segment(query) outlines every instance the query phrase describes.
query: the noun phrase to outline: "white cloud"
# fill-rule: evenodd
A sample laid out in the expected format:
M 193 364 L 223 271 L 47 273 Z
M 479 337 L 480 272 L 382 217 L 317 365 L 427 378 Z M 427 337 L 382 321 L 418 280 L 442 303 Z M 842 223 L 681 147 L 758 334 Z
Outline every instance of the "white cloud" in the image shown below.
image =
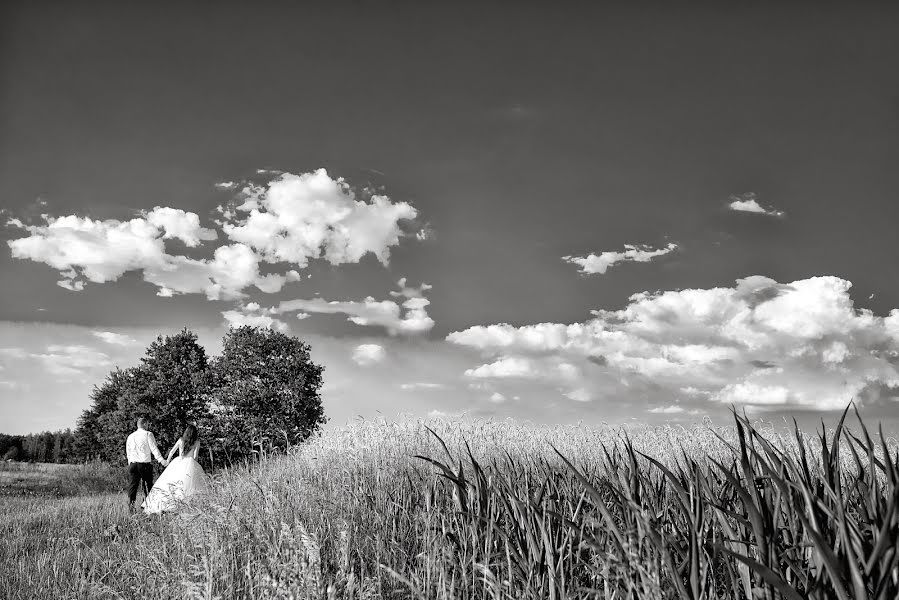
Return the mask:
M 528 358 L 514 357 L 503 357 L 491 363 L 482 365 L 474 369 L 469 369 L 465 371 L 465 375 L 469 377 L 480 378 L 524 378 L 537 376 L 537 372 Z
M 577 402 L 590 402 L 593 398 L 592 394 L 586 389 L 582 388 L 576 388 L 565 393 L 564 395 L 570 399 Z
M 678 414 L 686 412 L 683 407 L 676 405 L 670 405 L 666 406 L 654 407 L 647 412 L 657 414 Z
M 247 185 L 242 192 L 241 203 L 235 206 L 231 216 L 222 223 L 223 230 L 230 239 L 251 246 L 266 262 L 285 262 L 304 267 L 310 259 L 323 258 L 334 265 L 359 262 L 366 254 L 373 253 L 380 262 L 387 265 L 391 247 L 398 245 L 402 233 L 401 222 L 414 220 L 418 212 L 406 202 L 393 203 L 387 196 L 373 195 L 369 202 L 357 200 L 353 191 L 342 178 L 332 179 L 324 168 L 314 172 L 297 175 L 282 173 L 265 186 Z
M 612 251 L 605 251 L 598 255 L 592 253 L 586 257 L 566 256 L 562 259 L 569 263 L 581 266 L 580 272 L 586 274 L 604 274 L 611 267 L 620 262 L 648 262 L 655 258 L 670 253 L 677 248 L 677 244 L 669 243 L 666 247 L 654 250 L 647 246 L 625 245 L 625 250 L 620 252 Z
M 433 391 L 447 389 L 445 384 L 429 382 L 414 382 L 412 383 L 404 383 L 399 386 L 401 390 L 408 391 Z
M 215 184 L 215 187 L 220 189 L 227 190 L 236 188 L 239 185 L 233 181 L 223 181 Z
M 74 216 L 55 218 L 45 216 L 45 226 L 22 226 L 32 235 L 8 242 L 13 256 L 45 263 L 59 270 L 64 279 L 58 285 L 73 291 L 83 291 L 85 281 L 103 283 L 116 280 L 128 271 L 142 271 L 145 280 L 158 286 L 160 296 L 170 296 L 176 293 L 205 293 L 209 299 L 238 298 L 245 287 L 254 285 L 267 292 L 278 291 L 289 276 L 273 275 L 263 276 L 259 273 L 258 258 L 248 247 L 238 244 L 217 247 L 212 260 L 197 259 L 167 254 L 163 240 L 167 237 L 179 239 L 189 246 L 195 246 L 212 237 L 206 229 L 200 227 L 197 215 L 176 210 L 156 208 L 145 217 L 123 222 L 114 220 L 100 221 Z
M 386 265 L 392 248 L 412 232 L 405 232 L 400 225 L 417 217 L 417 210 L 405 202 L 393 203 L 387 196 L 375 195 L 369 201 L 357 200 L 351 188 L 341 179 L 332 179 L 324 169 L 300 175 L 280 173 L 266 185 L 246 185 L 234 205 L 220 208 L 222 220 L 216 221 L 229 241 L 215 247 L 211 258 L 197 258 L 169 253 L 166 242 L 174 239 L 193 249 L 219 238 L 217 231 L 202 226 L 198 214 L 171 207 L 156 207 L 130 220 L 97 220 L 76 215 L 57 217 L 42 215 L 40 225 L 27 225 L 19 219 L 9 219 L 7 223 L 27 232 L 29 236 L 8 241 L 13 257 L 44 263 L 61 273 L 60 287 L 81 292 L 87 283 L 108 283 L 133 270 L 141 273 L 145 281 L 158 286 L 158 296 L 201 293 L 211 300 L 242 298 L 246 288 L 253 286 L 266 293 L 279 292 L 286 283 L 301 280 L 300 271 L 312 259 L 322 258 L 333 264 L 356 263 L 370 253 Z M 408 312 L 403 328 L 426 327 L 422 286 L 404 305 Z M 282 273 L 263 274 L 260 263 L 282 264 L 286 262 L 298 267 Z M 220 182 L 218 188 L 238 187 L 232 182 Z
M 361 301 L 329 301 L 321 298 L 288 300 L 281 303 L 274 311 L 279 314 L 296 311 L 304 313 L 333 314 L 345 314 L 351 322 L 361 326 L 376 326 L 385 328 L 391 335 L 400 334 L 418 334 L 428 332 L 434 325 L 434 321 L 427 315 L 426 308 L 431 302 L 419 294 L 431 287 L 424 283 L 420 288 L 405 288 L 405 278 L 400 283 L 401 291 L 391 293 L 407 298 L 402 304 L 391 300 L 377 300 L 370 296 Z
M 54 375 L 64 377 L 84 375 L 95 368 L 111 366 L 112 363 L 108 355 L 95 349 L 82 345 L 48 345 L 45 352 L 29 354 L 29 358 L 38 359 L 47 371 Z
M 217 234 L 214 230 L 201 227 L 198 214 L 168 207 L 156 207 L 145 215 L 147 222 L 164 232 L 163 239 L 179 239 L 190 247 L 200 246 L 201 241 L 216 240 Z
M 105 331 L 93 331 L 91 334 L 109 344 L 125 346 L 137 344 L 137 340 L 127 335 Z
M 489 399 L 491 403 L 499 404 L 504 402 L 508 399 L 504 395 L 498 392 L 494 392 Z
M 243 326 L 258 327 L 272 329 L 277 331 L 286 332 L 290 330 L 288 324 L 271 315 L 272 309 L 260 309 L 259 305 L 255 303 L 249 303 L 249 304 L 237 310 L 233 310 L 223 311 L 222 314 L 228 326 L 237 328 Z
M 352 354 L 352 360 L 361 366 L 370 366 L 382 362 L 386 357 L 386 352 L 383 346 L 376 344 L 363 344 L 356 346 Z
M 570 324 L 547 323 L 517 327 L 506 324 L 473 327 L 449 334 L 448 342 L 478 349 L 491 360 L 465 372 L 470 377 L 518 377 L 563 385 L 569 398 L 578 389 L 594 397 L 613 397 L 626 391 L 658 398 L 681 394 L 717 402 L 747 405 L 839 409 L 863 393 L 874 393 L 883 386 L 899 388 L 899 373 L 896 358 L 899 354 L 899 309 L 884 318 L 855 308 L 849 295 L 850 282 L 834 277 L 815 277 L 786 284 L 757 276 L 739 280 L 734 287 L 633 294 L 627 307 L 616 311 L 598 310 L 587 322 Z
M 765 208 L 758 203 L 756 194 L 752 193 L 747 193 L 737 196 L 732 196 L 728 205 L 731 210 L 735 211 L 756 213 L 776 217 L 783 217 L 785 212 L 771 208 Z
M 29 237 L 8 241 L 13 257 L 41 262 L 59 270 L 71 287 L 82 282 L 73 280 L 81 275 L 90 282 L 99 283 L 116 280 L 127 271 L 142 269 L 146 264 L 163 264 L 165 252 L 160 229 L 141 217 L 124 222 L 114 220 L 102 221 L 71 215 L 57 218 L 44 216 L 44 225 L 32 226 L 20 225 L 30 233 Z

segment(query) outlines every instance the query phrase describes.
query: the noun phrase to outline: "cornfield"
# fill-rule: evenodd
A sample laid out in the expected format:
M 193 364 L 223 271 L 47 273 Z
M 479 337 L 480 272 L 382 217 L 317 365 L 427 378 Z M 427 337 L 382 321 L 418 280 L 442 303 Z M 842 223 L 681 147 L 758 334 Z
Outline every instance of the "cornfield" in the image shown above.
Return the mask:
M 441 421 L 363 422 L 322 433 L 287 455 L 263 457 L 258 463 L 218 476 L 213 494 L 160 519 L 130 518 L 111 497 L 61 499 L 36 522 L 34 508 L 0 512 L 0 596 L 13 598 L 65 593 L 65 597 L 224 598 L 341 598 L 552 599 L 581 598 L 785 599 L 816 598 L 893 600 L 899 596 L 899 458 L 895 442 L 869 433 L 862 422 L 847 428 L 845 414 L 833 431 L 808 436 L 795 427 L 789 434 L 735 415 L 732 427 L 541 427 L 499 422 Z M 69 527 L 65 543 L 60 545 L 58 527 Z

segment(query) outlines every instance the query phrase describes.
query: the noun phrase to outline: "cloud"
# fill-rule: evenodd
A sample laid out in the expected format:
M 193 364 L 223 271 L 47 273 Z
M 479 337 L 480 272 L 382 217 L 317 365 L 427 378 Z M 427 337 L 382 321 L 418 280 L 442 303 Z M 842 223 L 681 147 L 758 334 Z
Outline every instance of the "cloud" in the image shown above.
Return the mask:
M 44 216 L 44 226 L 21 226 L 32 235 L 8 242 L 14 257 L 42 262 L 58 270 L 64 278 L 57 284 L 73 291 L 83 291 L 85 279 L 96 284 L 114 281 L 129 271 L 142 271 L 145 280 L 158 286 L 160 296 L 171 296 L 176 293 L 204 293 L 210 299 L 239 298 L 243 289 L 252 284 L 266 292 L 278 291 L 288 279 L 287 275 L 260 275 L 258 258 L 249 247 L 238 244 L 217 247 L 211 260 L 195 259 L 166 253 L 164 238 L 177 238 L 190 247 L 212 238 L 207 229 L 200 227 L 197 215 L 171 209 L 156 208 L 144 217 L 124 222 L 114 220 L 100 221 L 74 216 L 55 218 Z
M 506 356 L 499 359 L 491 363 L 482 365 L 474 369 L 469 369 L 465 371 L 465 376 L 476 378 L 523 378 L 536 377 L 537 373 L 530 360 L 522 357 L 510 357 Z
M 418 288 L 405 287 L 405 278 L 400 280 L 400 291 L 390 294 L 407 298 L 401 303 L 390 300 L 377 300 L 370 296 L 360 301 L 329 301 L 321 298 L 288 300 L 281 302 L 274 312 L 278 314 L 297 311 L 305 313 L 332 314 L 344 314 L 348 316 L 348 320 L 358 325 L 384 327 L 391 335 L 400 334 L 420 334 L 429 331 L 435 324 L 425 311 L 430 302 L 421 294 L 432 287 L 424 283 Z
M 363 344 L 356 346 L 352 354 L 352 360 L 361 366 L 370 366 L 382 362 L 386 357 L 386 352 L 383 346 L 376 344 Z
M 91 334 L 109 344 L 125 346 L 133 345 L 139 343 L 135 339 L 129 336 L 112 332 L 104 331 L 93 331 Z
M 731 210 L 735 211 L 756 213 L 774 217 L 783 217 L 785 212 L 771 208 L 765 208 L 758 203 L 756 194 L 752 193 L 747 193 L 737 196 L 731 196 L 728 206 Z
M 446 389 L 446 385 L 441 383 L 425 382 L 416 382 L 412 383 L 404 383 L 399 386 L 401 390 L 408 391 L 433 391 Z
M 655 414 L 678 414 L 686 412 L 683 407 L 676 405 L 669 405 L 667 406 L 661 406 L 652 408 L 648 412 Z
M 359 262 L 365 255 L 372 254 L 383 264 L 387 265 L 391 247 L 398 245 L 403 232 L 401 222 L 414 220 L 418 213 L 410 204 L 403 202 L 394 203 L 385 195 L 373 195 L 368 202 L 358 199 L 348 184 L 342 178 L 332 179 L 325 169 L 299 175 L 282 173 L 266 185 L 246 185 L 221 227 L 230 239 L 253 248 L 267 263 L 287 262 L 304 268 L 310 259 L 322 258 L 334 265 Z
M 285 332 L 289 331 L 289 327 L 287 323 L 273 316 L 273 309 L 263 309 L 256 303 L 250 303 L 235 310 L 222 311 L 222 314 L 228 326 L 237 328 L 243 326 L 258 327 L 272 329 L 278 331 Z
M 158 287 L 158 296 L 170 297 L 176 294 L 204 294 L 210 301 L 244 298 L 244 290 L 252 286 L 267 294 L 280 291 L 286 283 L 301 280 L 299 269 L 305 268 L 310 260 L 321 258 L 335 265 L 359 262 L 370 253 L 386 266 L 391 248 L 399 244 L 401 237 L 414 237 L 414 231 L 404 231 L 402 225 L 417 218 L 418 211 L 406 202 L 393 203 L 386 195 L 374 195 L 367 201 L 358 199 L 344 179 L 332 179 L 324 169 L 304 174 L 277 173 L 272 181 L 264 185 L 246 184 L 231 205 L 220 208 L 221 219 L 216 222 L 227 240 L 214 247 L 210 258 L 196 258 L 171 252 L 166 242 L 177 241 L 193 249 L 220 238 L 218 231 L 202 226 L 198 214 L 171 207 L 156 207 L 127 221 L 94 219 L 75 215 L 56 217 L 41 215 L 39 224 L 31 225 L 13 217 L 8 224 L 27 232 L 29 236 L 7 241 L 13 257 L 43 263 L 57 270 L 63 278 L 57 284 L 71 291 L 82 291 L 87 283 L 113 282 L 129 271 L 141 272 L 144 280 Z M 294 266 L 285 272 L 264 274 L 261 265 L 287 263 Z M 424 312 L 420 301 L 410 297 L 407 307 L 414 317 Z M 219 188 L 238 187 L 232 182 L 220 182 Z
M 190 247 L 200 246 L 201 241 L 216 240 L 217 234 L 214 230 L 201 227 L 198 215 L 194 213 L 166 207 L 157 207 L 145 215 L 147 222 L 163 232 L 163 239 L 179 239 Z
M 654 250 L 648 246 L 625 245 L 625 250 L 620 252 L 610 251 L 603 252 L 598 255 L 592 253 L 586 257 L 572 256 L 565 256 L 561 259 L 569 263 L 579 265 L 581 268 L 579 272 L 585 274 L 605 274 L 609 268 L 620 262 L 649 262 L 653 259 L 674 251 L 678 246 L 670 242 L 666 247 Z
M 28 353 L 23 348 L 11 347 L 5 348 L 0 348 L 0 357 L 4 357 L 12 359 L 23 359 L 28 357 Z
M 504 402 L 508 399 L 504 395 L 498 392 L 494 392 L 489 399 L 491 403 L 499 404 Z
M 564 393 L 565 396 L 570 399 L 577 402 L 589 402 L 594 399 L 592 395 L 587 389 L 581 388 L 576 388 Z
M 41 362 L 46 370 L 54 375 L 65 377 L 84 375 L 95 368 L 111 366 L 112 363 L 108 355 L 95 349 L 82 345 L 48 345 L 45 352 L 29 354 L 29 358 L 36 359 Z
M 592 319 L 574 324 L 545 323 L 518 327 L 506 324 L 473 327 L 447 335 L 447 341 L 479 350 L 491 360 L 464 372 L 471 377 L 527 378 L 561 386 L 564 394 L 608 398 L 623 394 L 650 399 L 687 395 L 692 401 L 754 406 L 761 408 L 780 407 L 838 409 L 860 396 L 874 394 L 883 387 L 899 387 L 899 309 L 879 318 L 868 310 L 855 308 L 849 294 L 851 283 L 836 277 L 815 277 L 783 284 L 759 275 L 738 280 L 734 286 L 634 294 L 622 310 L 594 310 Z

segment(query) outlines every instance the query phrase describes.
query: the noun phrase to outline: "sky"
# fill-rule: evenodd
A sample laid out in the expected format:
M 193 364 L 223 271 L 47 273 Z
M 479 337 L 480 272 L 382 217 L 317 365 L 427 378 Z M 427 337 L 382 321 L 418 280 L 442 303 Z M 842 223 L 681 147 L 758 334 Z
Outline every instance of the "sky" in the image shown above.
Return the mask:
M 385 3 L 359 2 L 142 5 L 7 2 L 0 13 L 0 432 L 17 433 L 72 427 L 111 368 L 135 365 L 152 339 L 188 327 L 213 356 L 230 324 L 273 327 L 309 342 L 314 360 L 326 367 L 322 399 L 332 427 L 357 418 L 463 416 L 547 423 L 680 423 L 727 420 L 732 408 L 772 421 L 794 416 L 809 424 L 831 418 L 853 401 L 867 418 L 895 425 L 899 409 L 899 285 L 895 228 L 899 220 L 899 6 L 884 3 L 678 3 Z

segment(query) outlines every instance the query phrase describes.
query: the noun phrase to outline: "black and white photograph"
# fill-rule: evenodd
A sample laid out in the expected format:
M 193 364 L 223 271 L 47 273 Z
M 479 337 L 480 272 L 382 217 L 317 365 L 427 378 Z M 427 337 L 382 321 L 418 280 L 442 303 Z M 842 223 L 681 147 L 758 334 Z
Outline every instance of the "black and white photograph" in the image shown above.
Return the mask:
M 0 600 L 184 599 L 411 600 L 893 600 L 899 599 L 899 2 L 374 1 L 145 2 L 9 0 L 0 4 Z

